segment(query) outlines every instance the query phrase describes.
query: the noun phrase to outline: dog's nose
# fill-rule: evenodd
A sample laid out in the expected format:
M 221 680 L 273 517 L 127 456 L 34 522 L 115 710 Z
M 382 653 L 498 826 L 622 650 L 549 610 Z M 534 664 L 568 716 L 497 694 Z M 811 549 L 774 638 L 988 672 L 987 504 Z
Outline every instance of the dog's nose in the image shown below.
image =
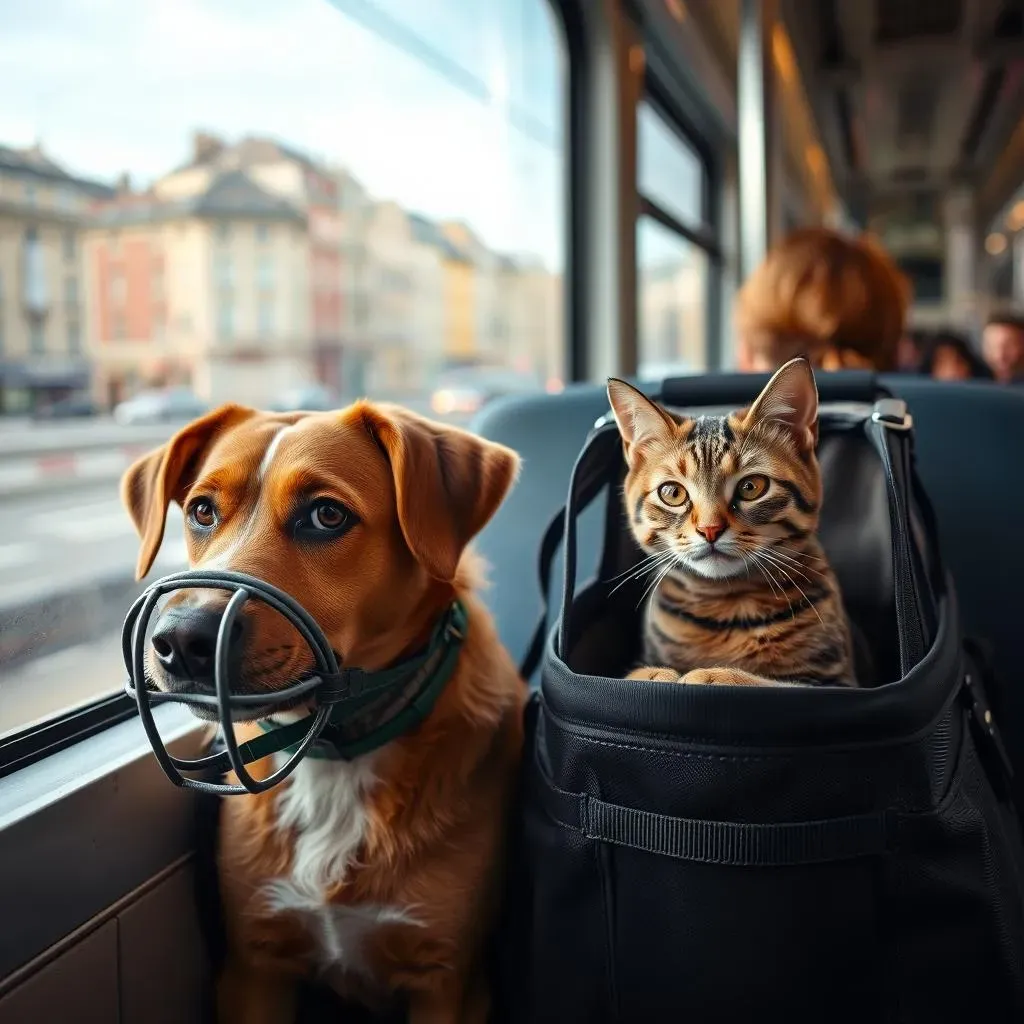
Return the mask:
M 161 667 L 171 676 L 198 682 L 212 682 L 214 678 L 214 666 L 218 632 L 222 616 L 220 610 L 181 606 L 173 606 L 165 611 L 158 620 L 151 641 L 154 653 Z M 241 637 L 243 628 L 241 619 L 237 619 L 232 626 L 230 642 L 234 646 Z

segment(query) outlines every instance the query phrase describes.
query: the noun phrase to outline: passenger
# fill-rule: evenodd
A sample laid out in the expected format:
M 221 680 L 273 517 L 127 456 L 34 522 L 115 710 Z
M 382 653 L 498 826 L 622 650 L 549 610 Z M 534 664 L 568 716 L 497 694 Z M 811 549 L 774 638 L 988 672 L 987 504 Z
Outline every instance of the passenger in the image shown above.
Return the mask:
M 906 373 L 918 373 L 924 348 L 929 342 L 931 336 L 929 332 L 921 329 L 911 329 L 905 331 L 901 337 L 897 350 L 897 370 Z
M 772 371 L 797 355 L 806 354 L 816 369 L 870 368 L 889 372 L 897 369 L 897 357 L 911 295 L 910 285 L 888 255 L 865 236 L 850 239 L 830 229 L 814 228 L 797 230 L 775 246 L 738 291 L 735 308 L 739 369 L 748 372 Z
M 1019 315 L 998 313 L 990 317 L 983 331 L 982 346 L 984 357 L 996 380 L 1002 383 L 1024 384 L 1024 318 Z
M 923 347 L 917 372 L 942 380 L 992 379 L 992 374 L 985 362 L 972 349 L 965 337 L 954 332 L 940 331 L 928 339 Z

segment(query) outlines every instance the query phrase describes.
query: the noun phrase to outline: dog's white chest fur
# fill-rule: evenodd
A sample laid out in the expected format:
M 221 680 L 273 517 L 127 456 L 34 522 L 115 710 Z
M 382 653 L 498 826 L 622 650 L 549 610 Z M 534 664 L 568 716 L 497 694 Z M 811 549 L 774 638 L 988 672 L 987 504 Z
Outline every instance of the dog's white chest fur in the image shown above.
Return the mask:
M 285 783 L 277 801 L 278 828 L 295 836 L 291 874 L 267 885 L 263 895 L 270 910 L 300 915 L 317 941 L 322 967 L 367 974 L 365 954 L 366 941 L 379 927 L 389 924 L 420 924 L 407 908 L 369 904 L 338 906 L 325 903 L 324 890 L 345 880 L 364 837 L 367 823 L 364 800 L 375 780 L 371 759 L 366 757 L 350 762 L 305 759 Z

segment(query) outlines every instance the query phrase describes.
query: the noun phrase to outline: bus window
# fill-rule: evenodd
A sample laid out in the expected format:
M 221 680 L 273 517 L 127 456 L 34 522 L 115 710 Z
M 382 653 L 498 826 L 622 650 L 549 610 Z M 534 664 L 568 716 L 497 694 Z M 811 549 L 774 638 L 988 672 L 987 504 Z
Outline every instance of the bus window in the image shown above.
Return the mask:
M 707 172 L 698 154 L 676 127 L 670 124 L 652 104 L 644 100 L 637 110 L 637 180 L 642 212 L 637 225 L 637 270 L 638 372 L 642 378 L 701 372 L 707 368 L 708 310 L 710 261 L 707 252 L 694 238 L 706 235 Z
M 564 379 L 564 28 L 548 0 L 399 2 L 191 0 L 165 5 L 113 0 L 94 5 L 42 0 L 5 11 L 1 55 L 8 116 L 0 118 L 0 191 L 10 228 L 0 240 L 0 333 L 6 362 L 0 375 L 0 739 L 101 697 L 125 713 L 118 630 L 134 595 L 138 539 L 117 495 L 118 478 L 133 458 L 159 444 L 199 412 L 228 401 L 281 410 L 337 408 L 360 396 L 391 400 L 448 422 L 465 424 L 482 405 L 509 391 L 559 389 Z M 152 578 L 187 566 L 180 514 L 173 509 Z

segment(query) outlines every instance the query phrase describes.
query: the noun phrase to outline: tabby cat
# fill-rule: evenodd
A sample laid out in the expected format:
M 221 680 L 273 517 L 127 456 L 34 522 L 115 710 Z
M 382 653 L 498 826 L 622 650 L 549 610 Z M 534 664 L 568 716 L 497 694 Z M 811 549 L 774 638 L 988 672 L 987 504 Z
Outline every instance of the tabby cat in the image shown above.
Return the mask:
M 817 457 L 818 395 L 808 360 L 797 357 L 779 368 L 751 407 L 725 416 L 675 417 L 624 381 L 609 379 L 608 394 L 623 442 L 628 469 L 624 491 L 631 532 L 647 557 L 634 569 L 634 577 L 650 573 L 657 579 L 644 611 L 643 665 L 626 676 L 691 684 L 774 685 L 856 685 L 850 632 L 838 584 L 816 536 L 822 492 Z

